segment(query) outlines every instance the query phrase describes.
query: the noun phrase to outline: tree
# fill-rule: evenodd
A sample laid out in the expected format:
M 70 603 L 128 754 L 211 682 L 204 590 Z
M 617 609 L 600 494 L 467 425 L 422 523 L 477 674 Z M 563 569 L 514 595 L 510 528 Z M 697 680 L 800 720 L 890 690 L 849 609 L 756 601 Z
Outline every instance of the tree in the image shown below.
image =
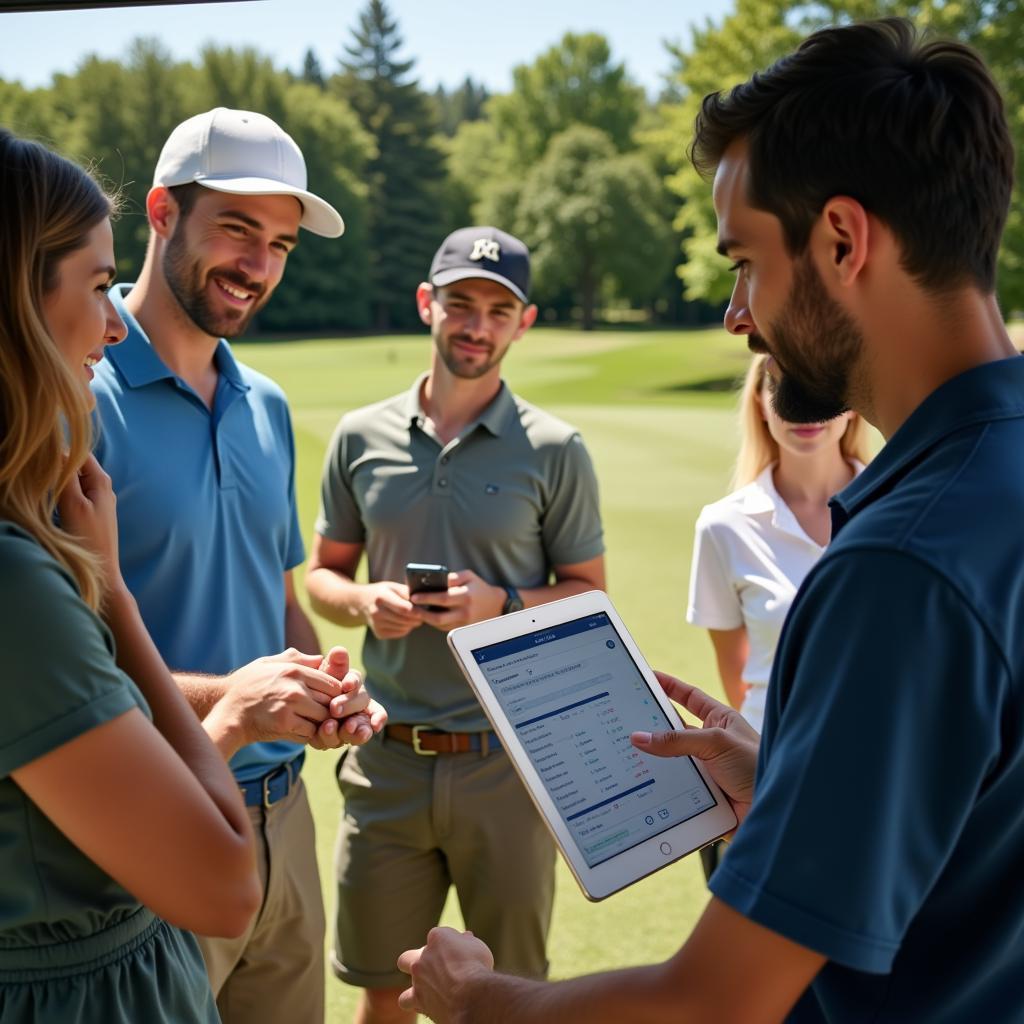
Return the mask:
M 397 58 L 403 42 L 383 0 L 369 0 L 353 33 L 353 43 L 345 47 L 348 58 L 342 62 L 343 71 L 333 82 L 334 90 L 351 105 L 365 131 L 372 137 L 376 152 L 367 165 L 368 184 L 369 296 L 375 326 L 382 331 L 393 325 L 413 326 L 417 321 L 413 297 L 417 284 L 423 279 L 444 231 L 442 221 L 444 171 L 443 154 L 433 139 L 437 129 L 430 97 L 420 90 L 416 81 L 407 77 L 415 62 Z
M 821 26 L 889 15 L 904 15 L 941 35 L 958 38 L 975 46 L 986 60 L 1004 92 L 1012 134 L 1018 145 L 1018 166 L 1024 157 L 1024 68 L 1020 56 L 1020 39 L 1024 37 L 1024 6 L 1016 0 L 920 0 L 824 0 L 814 3 L 737 0 L 736 11 L 717 25 L 708 21 L 703 28 L 694 30 L 689 48 L 670 47 L 676 62 L 676 76 L 684 98 L 680 104 L 663 107 L 664 138 L 678 171 L 668 179 L 670 187 L 683 201 L 677 224 L 684 232 L 685 261 L 678 268 L 688 297 L 719 301 L 728 296 L 732 283 L 715 249 L 717 228 L 709 188 L 690 167 L 686 152 L 700 100 L 708 92 L 732 87 L 793 49 L 805 34 Z M 1024 188 L 1018 180 L 1000 255 L 1000 294 L 1004 307 L 1024 310 Z
M 374 154 L 373 141 L 362 128 L 353 110 L 339 98 L 307 82 L 294 82 L 283 93 L 284 114 L 281 121 L 304 153 L 311 189 L 338 209 L 345 222 L 345 232 L 341 239 L 325 239 L 306 231 L 301 232 L 300 243 L 289 257 L 287 271 L 269 305 L 259 314 L 259 328 L 274 331 L 320 330 L 341 326 L 351 330 L 365 330 L 371 323 L 369 295 L 366 167 Z
M 609 44 L 603 36 L 594 33 L 580 34 L 566 33 L 560 42 L 539 56 L 532 65 L 518 65 L 513 72 L 513 90 L 508 94 L 494 97 L 488 107 L 495 129 L 516 165 L 515 172 L 521 173 L 542 157 L 552 137 L 574 125 L 587 125 L 605 132 L 616 150 L 623 151 L 633 146 L 632 134 L 644 102 L 643 89 L 630 81 L 623 64 L 612 62 Z
M 443 133 L 450 138 L 455 134 L 461 124 L 481 119 L 484 115 L 484 106 L 490 95 L 484 85 L 475 83 L 468 75 L 461 85 L 451 92 L 446 92 L 443 86 L 438 86 L 434 94 L 434 101 L 436 105 L 438 122 Z
M 321 89 L 326 88 L 326 79 L 323 73 L 320 62 L 312 48 L 307 48 L 303 60 L 303 65 L 300 80 Z
M 672 260 L 672 238 L 667 219 L 663 186 L 647 162 L 639 154 L 618 154 L 611 138 L 593 127 L 575 126 L 552 139 L 545 156 L 528 177 L 517 209 L 517 230 L 531 247 L 538 294 L 551 294 L 564 287 L 571 287 L 579 299 L 584 330 L 593 329 L 598 298 L 605 289 L 638 303 L 651 297 Z

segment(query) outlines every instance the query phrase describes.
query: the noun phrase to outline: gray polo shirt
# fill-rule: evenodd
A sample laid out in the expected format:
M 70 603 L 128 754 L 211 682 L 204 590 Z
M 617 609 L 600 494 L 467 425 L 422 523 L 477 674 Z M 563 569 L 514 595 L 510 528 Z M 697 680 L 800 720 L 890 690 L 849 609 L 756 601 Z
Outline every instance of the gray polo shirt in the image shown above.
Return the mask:
M 334 434 L 325 462 L 316 532 L 333 541 L 365 544 L 370 580 L 404 581 L 406 562 L 443 563 L 453 571 L 472 569 L 488 582 L 526 588 L 547 584 L 553 565 L 575 564 L 594 558 L 604 552 L 597 483 L 590 457 L 574 428 L 513 395 L 505 384 L 480 417 L 444 446 L 427 422 L 419 399 L 423 375 L 408 392 L 345 415 Z M 388 708 L 391 723 L 424 724 L 451 731 L 487 730 L 488 722 L 447 649 L 445 633 L 424 624 L 400 640 L 379 640 L 368 629 L 362 657 L 370 691 Z

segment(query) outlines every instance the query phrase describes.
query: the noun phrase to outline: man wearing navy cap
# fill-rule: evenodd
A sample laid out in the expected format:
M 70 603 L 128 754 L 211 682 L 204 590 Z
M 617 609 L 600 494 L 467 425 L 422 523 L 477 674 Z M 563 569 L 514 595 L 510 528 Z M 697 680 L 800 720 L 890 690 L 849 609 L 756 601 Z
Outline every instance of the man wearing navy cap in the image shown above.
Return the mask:
M 538 978 L 547 972 L 545 944 L 552 904 L 554 849 L 549 835 L 446 647 L 447 629 L 604 586 L 603 544 L 594 468 L 576 430 L 515 396 L 501 379 L 501 363 L 513 343 L 534 323 L 537 311 L 529 302 L 529 253 L 521 241 L 493 227 L 467 227 L 445 238 L 417 295 L 418 313 L 433 337 L 431 367 L 407 392 L 342 417 L 328 452 L 307 585 L 316 610 L 342 626 L 367 625 L 364 659 L 368 689 L 388 707 L 391 722 L 382 739 L 343 757 L 338 776 L 346 807 L 337 849 L 338 911 L 333 969 L 342 980 L 364 988 L 361 1024 L 411 1021 L 414 1015 L 396 1006 L 404 981 L 395 959 L 409 944 L 419 944 L 439 917 L 451 884 L 455 886 L 467 926 L 490 943 L 505 970 Z M 448 592 L 409 596 L 404 569 L 408 562 L 440 563 L 451 568 Z M 369 583 L 353 581 L 365 549 Z
M 276 123 L 259 113 L 218 108 L 188 119 L 172 131 L 160 155 L 146 205 L 151 232 L 146 259 L 137 284 L 117 287 L 112 294 L 129 334 L 96 368 L 94 383 L 99 421 L 97 455 L 111 477 L 117 496 L 121 568 L 154 640 L 193 707 L 202 718 L 220 701 L 219 718 L 241 723 L 246 743 L 230 760 L 257 838 L 257 861 L 264 887 L 264 903 L 246 933 L 235 939 L 199 938 L 222 1019 L 227 1024 L 321 1024 L 323 1017 L 323 911 L 311 814 L 299 774 L 306 742 L 322 748 L 365 739 L 381 724 L 358 715 L 340 723 L 365 697 L 340 692 L 349 661 L 343 649 L 333 651 L 322 667 L 316 634 L 296 599 L 291 574 L 304 557 L 294 495 L 294 443 L 286 397 L 271 380 L 236 362 L 225 339 L 240 335 L 277 286 L 301 227 L 330 238 L 342 234 L 343 220 L 330 205 L 306 189 L 306 167 L 298 146 Z

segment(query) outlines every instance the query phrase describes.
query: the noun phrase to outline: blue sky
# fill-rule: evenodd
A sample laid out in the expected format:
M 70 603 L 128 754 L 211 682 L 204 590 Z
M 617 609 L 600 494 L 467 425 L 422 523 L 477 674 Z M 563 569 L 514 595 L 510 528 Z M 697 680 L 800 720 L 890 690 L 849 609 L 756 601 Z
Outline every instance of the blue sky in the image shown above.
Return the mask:
M 415 70 L 425 88 L 457 86 L 468 74 L 494 92 L 510 89 L 512 67 L 531 61 L 568 31 L 600 31 L 610 39 L 615 59 L 625 62 L 633 78 L 655 93 L 670 63 L 661 40 L 689 41 L 691 25 L 710 17 L 717 21 L 732 8 L 731 0 L 511 0 L 489 4 L 452 0 L 387 0 L 405 41 L 404 56 L 417 58 Z M 158 36 L 177 58 L 192 58 L 204 43 L 256 47 L 274 57 L 277 64 L 298 69 L 306 48 L 313 47 L 326 70 L 333 70 L 364 0 L 248 0 L 244 2 L 158 8 L 0 14 L 0 77 L 33 86 L 47 84 L 55 71 L 72 71 L 85 54 L 120 57 L 131 39 L 139 35 Z

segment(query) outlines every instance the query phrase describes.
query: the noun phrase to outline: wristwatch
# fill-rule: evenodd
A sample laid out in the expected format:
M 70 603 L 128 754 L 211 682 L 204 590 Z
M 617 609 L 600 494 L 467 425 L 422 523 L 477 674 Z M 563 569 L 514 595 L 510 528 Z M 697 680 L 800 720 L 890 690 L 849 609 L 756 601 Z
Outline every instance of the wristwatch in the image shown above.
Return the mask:
M 502 609 L 502 614 L 507 614 L 519 611 L 523 609 L 524 605 L 523 601 L 517 589 L 513 586 L 506 585 L 502 586 L 506 593 L 506 599 Z

